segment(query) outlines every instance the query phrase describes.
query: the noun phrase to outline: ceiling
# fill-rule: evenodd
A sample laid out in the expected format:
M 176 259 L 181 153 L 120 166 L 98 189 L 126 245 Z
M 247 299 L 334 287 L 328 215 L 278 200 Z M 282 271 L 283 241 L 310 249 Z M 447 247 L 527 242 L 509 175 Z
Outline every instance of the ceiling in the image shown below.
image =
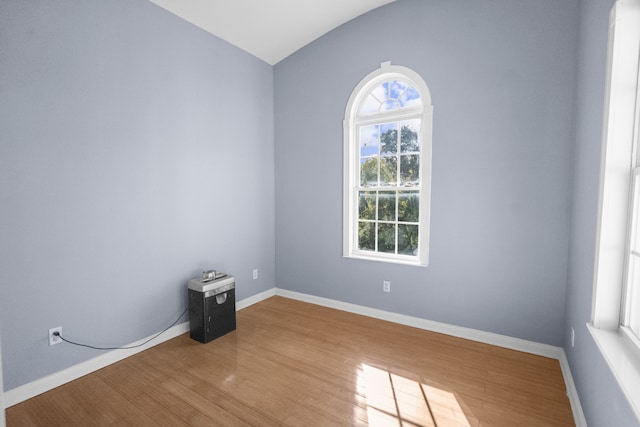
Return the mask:
M 150 0 L 157 5 L 265 61 L 273 65 L 309 43 L 349 20 L 395 0 Z

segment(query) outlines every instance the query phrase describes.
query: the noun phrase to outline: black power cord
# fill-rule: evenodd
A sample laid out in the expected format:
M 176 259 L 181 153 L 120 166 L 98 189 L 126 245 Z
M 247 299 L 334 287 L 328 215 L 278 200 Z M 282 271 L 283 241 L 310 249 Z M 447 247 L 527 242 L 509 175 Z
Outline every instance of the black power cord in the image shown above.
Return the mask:
M 120 347 L 98 347 L 80 343 L 68 340 L 61 335 L 59 331 L 53 332 L 53 335 L 59 337 L 63 341 L 67 343 L 75 345 L 89 348 L 97 350 L 109 350 L 126 349 L 130 349 L 137 348 L 143 346 L 154 339 L 158 337 L 172 327 L 185 315 L 188 310 L 188 306 L 173 323 L 163 330 L 155 335 L 144 342 L 140 344 L 132 346 Z

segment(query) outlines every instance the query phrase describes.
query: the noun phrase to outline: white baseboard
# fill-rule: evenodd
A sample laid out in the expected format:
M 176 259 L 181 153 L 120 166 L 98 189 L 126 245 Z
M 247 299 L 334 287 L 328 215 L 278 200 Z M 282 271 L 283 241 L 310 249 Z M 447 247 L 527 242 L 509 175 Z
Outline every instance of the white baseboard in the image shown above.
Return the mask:
M 587 427 L 586 421 L 567 359 L 563 348 L 477 330 L 409 316 L 325 298 L 277 288 L 275 294 L 280 296 L 370 317 L 457 337 L 515 350 L 559 360 L 569 400 L 577 427 Z
M 132 349 L 128 349 L 114 350 L 47 376 L 10 390 L 4 393 L 5 403 L 6 407 L 10 407 L 21 402 L 93 372 L 131 356 L 182 334 L 190 330 L 188 321 L 172 327 L 164 333 L 154 340 L 140 347 Z M 127 347 L 138 345 L 144 342 L 153 336 L 152 335 L 125 346 Z
M 567 393 L 573 413 L 576 427 L 587 427 L 587 423 L 582 408 L 575 383 L 572 376 L 569 363 L 564 350 L 562 348 L 559 360 L 565 383 Z
M 566 355 L 562 348 L 506 336 L 414 317 L 330 299 L 277 288 L 273 288 L 237 302 L 236 309 L 238 311 L 275 295 L 375 318 L 444 334 L 551 358 L 559 360 L 575 421 L 577 427 L 586 427 L 586 422 Z M 115 350 L 3 393 L 6 408 L 14 405 L 138 353 L 189 331 L 188 321 L 173 327 L 151 342 L 139 348 L 124 350 Z M 137 345 L 146 341 L 149 336 L 127 346 Z
M 276 295 L 276 287 L 270 289 L 237 302 L 236 303 L 236 311 L 238 311 L 248 307 L 252 305 Z
M 180 335 L 189 331 L 189 322 L 186 321 L 171 328 L 152 341 L 138 348 L 123 350 L 114 350 L 68 368 L 10 390 L 4 393 L 4 403 L 6 408 L 10 407 L 24 401 L 112 364 Z M 273 288 L 237 302 L 236 303 L 236 311 L 240 310 L 275 295 L 277 288 Z M 154 335 L 124 346 L 128 347 L 143 343 Z
M 276 295 L 311 303 L 323 306 L 392 322 L 430 331 L 489 344 L 555 359 L 559 359 L 562 348 L 558 347 L 482 331 L 400 314 L 329 299 L 300 293 L 282 289 L 276 289 Z

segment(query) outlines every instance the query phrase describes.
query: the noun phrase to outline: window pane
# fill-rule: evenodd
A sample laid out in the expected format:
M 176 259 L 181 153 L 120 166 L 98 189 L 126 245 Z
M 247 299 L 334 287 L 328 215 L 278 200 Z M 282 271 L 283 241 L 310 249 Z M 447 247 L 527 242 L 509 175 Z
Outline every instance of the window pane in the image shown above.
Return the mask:
M 378 219 L 384 221 L 396 221 L 396 192 L 380 192 L 378 202 Z
M 399 192 L 398 198 L 398 221 L 409 222 L 418 222 L 419 218 L 419 192 Z
M 371 90 L 361 103 L 358 112 L 359 115 L 369 115 L 384 111 L 390 111 L 407 107 L 420 107 L 422 104 L 419 92 L 413 87 L 408 85 L 405 81 L 397 80 L 391 80 L 383 83 Z
M 365 99 L 357 114 L 363 115 L 367 115 L 376 113 L 379 109 L 380 105 L 380 101 L 371 94 Z
M 376 157 L 374 158 L 361 159 L 360 182 L 361 186 L 378 186 L 378 169 L 379 159 Z
M 359 219 L 375 220 L 376 206 L 376 192 L 370 192 L 361 191 L 359 194 Z
M 418 225 L 409 225 L 399 224 L 398 227 L 398 253 L 408 255 L 417 255 L 418 245 Z
M 381 173 L 380 181 L 380 185 L 386 185 L 393 186 L 397 185 L 397 159 L 396 155 L 391 157 L 383 157 L 381 160 L 381 168 L 380 175 Z
M 636 256 L 630 256 L 630 279 L 627 284 L 627 298 L 626 305 L 628 313 L 628 326 L 640 339 L 640 258 Z
M 420 200 L 430 184 L 430 172 L 420 170 L 431 165 L 430 158 L 422 159 L 422 152 L 430 154 L 431 134 L 424 135 L 423 118 L 431 116 L 431 108 L 426 109 L 422 97 L 428 95 L 428 90 L 421 94 L 415 89 L 424 87 L 422 81 L 417 78 L 415 88 L 411 74 L 404 75 L 401 67 L 390 66 L 387 70 L 387 64 L 369 80 L 363 79 L 357 87 L 362 89 L 352 94 L 345 117 L 345 140 L 344 177 L 345 188 L 351 201 L 344 205 L 344 232 L 343 239 L 345 256 L 392 262 L 407 262 L 425 264 L 428 251 L 418 247 L 418 236 L 428 237 L 420 221 L 428 222 L 428 201 Z
M 400 96 L 399 100 L 401 107 L 420 106 L 421 104 L 420 96 L 417 90 L 412 87 L 408 87 L 406 91 Z
M 373 96 L 379 100 L 381 102 L 385 100 L 388 97 L 388 93 L 386 87 L 384 83 L 383 83 L 371 90 L 371 96 Z
M 393 80 L 388 83 L 389 93 L 389 97 L 394 99 L 398 99 L 406 92 L 408 88 L 408 84 L 402 81 L 397 80 Z
M 420 120 L 412 120 L 408 121 L 401 122 L 401 153 L 414 153 L 420 151 L 418 136 L 418 127 L 420 123 Z
M 395 253 L 395 232 L 396 226 L 393 224 L 378 224 L 378 251 L 388 253 Z
M 369 222 L 359 222 L 358 227 L 358 249 L 362 250 L 366 250 L 375 251 L 375 223 Z
M 375 124 L 374 125 L 364 126 L 360 127 L 360 157 L 369 157 L 374 156 L 379 154 L 378 147 L 379 149 L 379 125 Z
M 397 154 L 397 137 L 398 139 L 397 123 L 386 123 L 380 125 L 380 130 L 381 136 L 380 140 L 381 146 L 381 154 Z
M 401 176 L 401 185 L 419 185 L 419 169 L 420 155 L 402 155 L 401 158 L 400 172 Z
M 400 107 L 398 101 L 389 99 L 385 101 L 385 102 L 381 104 L 381 111 L 389 111 L 397 109 Z

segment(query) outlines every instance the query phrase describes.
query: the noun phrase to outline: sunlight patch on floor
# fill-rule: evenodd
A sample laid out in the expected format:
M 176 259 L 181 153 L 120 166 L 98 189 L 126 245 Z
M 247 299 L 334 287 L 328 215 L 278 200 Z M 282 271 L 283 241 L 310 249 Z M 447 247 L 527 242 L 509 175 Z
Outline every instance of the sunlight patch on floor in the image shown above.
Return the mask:
M 367 408 L 367 421 L 370 426 L 402 426 L 441 427 L 448 426 L 471 427 L 469 421 L 453 393 L 406 378 L 363 363 L 358 373 L 357 391 L 361 396 L 365 396 Z

